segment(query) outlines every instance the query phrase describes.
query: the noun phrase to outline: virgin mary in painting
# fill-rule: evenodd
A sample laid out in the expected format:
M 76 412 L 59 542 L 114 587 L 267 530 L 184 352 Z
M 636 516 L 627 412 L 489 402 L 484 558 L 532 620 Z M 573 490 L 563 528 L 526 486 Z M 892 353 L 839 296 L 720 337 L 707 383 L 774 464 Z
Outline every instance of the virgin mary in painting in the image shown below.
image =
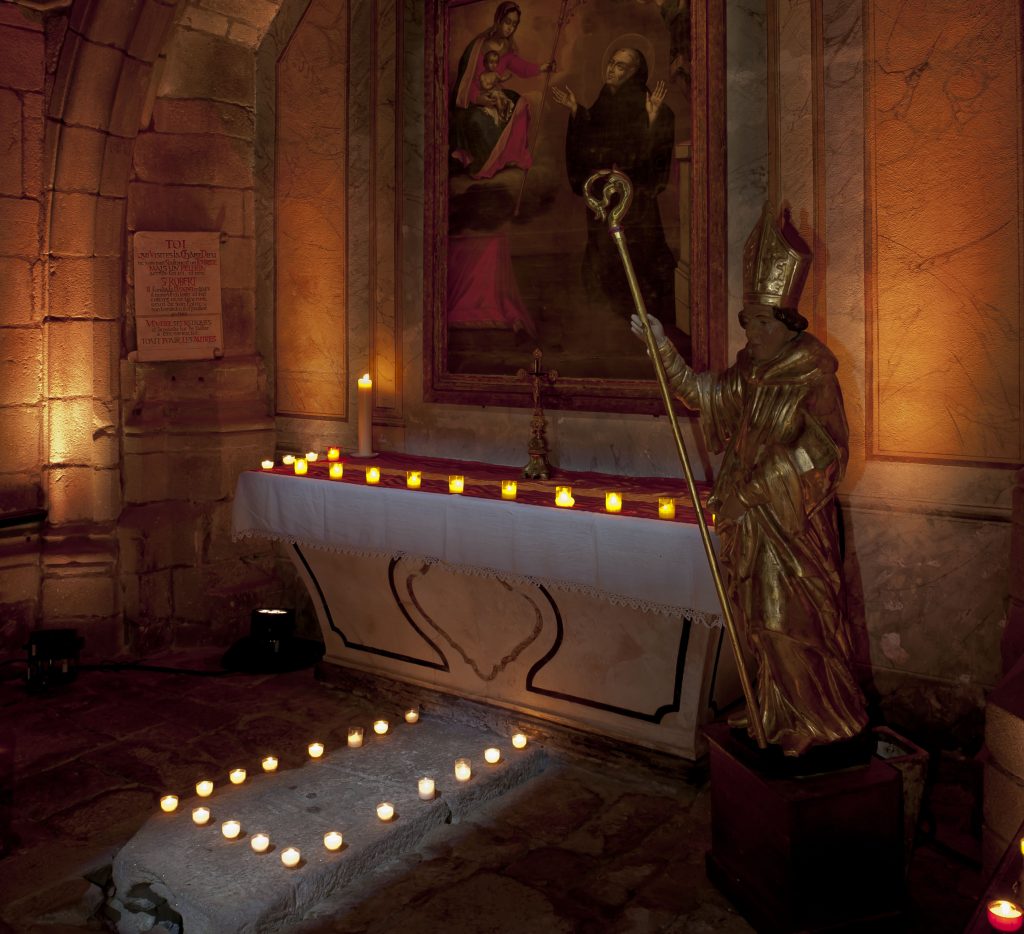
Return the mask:
M 532 163 L 528 145 L 529 104 L 516 90 L 494 87 L 512 77 L 529 78 L 552 69 L 553 63 L 538 65 L 520 58 L 514 36 L 521 20 L 522 10 L 516 2 L 501 2 L 495 11 L 493 24 L 473 39 L 460 58 L 456 80 L 451 92 L 450 111 L 451 157 L 454 163 L 453 174 L 462 169 L 475 179 L 490 178 L 508 165 L 528 170 Z M 493 106 L 495 92 L 511 104 L 507 112 Z

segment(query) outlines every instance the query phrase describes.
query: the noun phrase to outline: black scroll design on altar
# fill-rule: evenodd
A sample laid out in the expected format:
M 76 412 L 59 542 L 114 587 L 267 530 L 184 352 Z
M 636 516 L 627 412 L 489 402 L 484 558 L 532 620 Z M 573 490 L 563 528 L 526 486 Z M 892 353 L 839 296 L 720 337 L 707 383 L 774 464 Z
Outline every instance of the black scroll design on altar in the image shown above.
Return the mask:
M 298 545 L 293 543 L 292 547 L 302 564 L 317 594 L 323 615 L 330 629 L 341 638 L 346 648 L 405 662 L 435 670 L 448 672 L 450 668 L 447 658 L 434 641 L 430 639 L 409 615 L 398 596 L 394 579 L 394 569 L 400 559 L 394 556 L 390 560 L 388 571 L 388 579 L 395 602 L 409 623 L 419 636 L 430 646 L 440 659 L 440 662 L 430 661 L 387 650 L 350 641 L 343 631 L 336 624 L 331 613 L 327 599 L 312 568 Z
M 529 692 L 659 725 L 665 715 L 680 711 L 682 686 L 688 643 L 693 623 L 688 617 L 684 619 L 680 637 L 674 681 L 673 701 L 660 707 L 653 713 L 646 713 L 592 699 L 535 686 L 534 679 L 547 664 L 557 655 L 564 637 L 564 627 L 561 614 L 554 599 L 543 585 L 537 584 L 539 589 L 549 602 L 555 616 L 556 632 L 554 642 L 546 654 L 533 665 L 527 675 L 526 688 Z

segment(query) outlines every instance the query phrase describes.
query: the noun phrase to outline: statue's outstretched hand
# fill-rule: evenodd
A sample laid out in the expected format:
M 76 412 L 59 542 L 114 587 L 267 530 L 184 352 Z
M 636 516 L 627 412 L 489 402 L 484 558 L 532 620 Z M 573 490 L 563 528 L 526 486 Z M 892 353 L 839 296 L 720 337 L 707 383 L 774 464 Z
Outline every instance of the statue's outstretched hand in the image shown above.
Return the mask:
M 648 314 L 647 318 L 654 340 L 656 346 L 660 345 L 665 336 L 663 327 L 658 319 L 652 315 Z M 632 314 L 630 321 L 630 326 L 633 333 L 639 340 L 646 342 L 644 331 L 643 324 L 638 314 Z

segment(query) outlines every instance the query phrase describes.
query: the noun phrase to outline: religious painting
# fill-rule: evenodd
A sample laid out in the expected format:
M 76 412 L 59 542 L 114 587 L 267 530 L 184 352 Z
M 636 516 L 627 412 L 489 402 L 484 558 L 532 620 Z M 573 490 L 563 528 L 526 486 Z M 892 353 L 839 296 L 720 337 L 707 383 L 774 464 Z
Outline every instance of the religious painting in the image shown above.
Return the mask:
M 686 358 L 699 364 L 709 359 L 706 267 L 694 274 L 691 243 L 696 235 L 707 249 L 708 201 L 694 209 L 695 197 L 707 196 L 708 8 L 683 0 L 439 0 L 428 9 L 426 395 L 433 400 L 530 405 L 529 385 L 520 377 L 539 347 L 545 368 L 558 372 L 545 404 L 571 408 L 656 411 L 656 386 L 644 346 L 630 336 L 629 319 L 635 308 L 624 265 L 606 223 L 586 207 L 584 185 L 600 169 L 618 169 L 632 182 L 632 202 L 622 222 L 640 295 Z

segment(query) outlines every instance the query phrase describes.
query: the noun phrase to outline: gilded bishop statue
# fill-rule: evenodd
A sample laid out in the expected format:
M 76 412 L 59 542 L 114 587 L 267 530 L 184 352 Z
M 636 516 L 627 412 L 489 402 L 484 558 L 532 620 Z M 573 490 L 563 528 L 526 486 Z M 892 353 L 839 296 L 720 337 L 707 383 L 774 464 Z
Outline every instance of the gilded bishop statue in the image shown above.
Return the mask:
M 848 462 L 848 432 L 834 354 L 806 330 L 808 322 L 796 309 L 811 257 L 789 241 L 767 205 L 745 246 L 743 261 L 743 307 L 738 316 L 748 342 L 725 373 L 694 372 L 677 353 L 658 321 L 648 318 L 673 391 L 689 407 L 698 411 L 709 450 L 724 453 L 710 504 L 715 514 L 725 589 L 755 665 L 756 696 L 767 740 L 790 756 L 859 736 L 867 725 L 864 697 L 854 676 L 851 632 L 845 613 L 835 494 Z M 632 329 L 643 340 L 641 320 L 633 316 Z

